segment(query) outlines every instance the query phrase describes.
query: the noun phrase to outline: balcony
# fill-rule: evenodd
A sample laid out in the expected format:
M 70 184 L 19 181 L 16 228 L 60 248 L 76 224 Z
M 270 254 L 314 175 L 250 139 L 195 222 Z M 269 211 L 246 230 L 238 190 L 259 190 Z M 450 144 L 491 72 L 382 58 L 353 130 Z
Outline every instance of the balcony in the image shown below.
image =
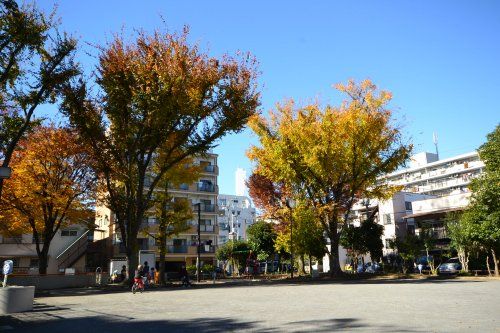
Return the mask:
M 200 211 L 201 209 L 201 212 L 211 213 L 215 213 L 217 209 L 217 206 L 214 204 L 201 204 Z M 197 212 L 198 208 L 198 205 L 193 205 L 193 212 Z
M 182 246 L 167 246 L 167 255 L 168 253 L 181 254 L 187 254 L 188 252 L 188 246 L 184 245 Z
M 217 175 L 218 173 L 218 166 L 214 165 L 204 165 L 206 166 L 202 166 L 202 172 Z
M 197 186 L 197 190 L 201 192 L 209 192 L 214 193 L 218 192 L 218 186 L 214 184 L 206 183 L 198 183 Z

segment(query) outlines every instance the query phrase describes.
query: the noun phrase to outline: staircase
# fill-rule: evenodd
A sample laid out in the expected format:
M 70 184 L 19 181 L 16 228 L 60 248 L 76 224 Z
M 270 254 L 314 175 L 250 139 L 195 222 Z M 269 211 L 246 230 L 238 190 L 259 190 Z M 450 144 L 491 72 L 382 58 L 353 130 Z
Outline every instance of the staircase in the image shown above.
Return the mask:
M 64 269 L 70 267 L 79 259 L 86 253 L 89 244 L 88 237 L 89 230 L 87 230 L 56 257 L 58 264 L 58 269 Z

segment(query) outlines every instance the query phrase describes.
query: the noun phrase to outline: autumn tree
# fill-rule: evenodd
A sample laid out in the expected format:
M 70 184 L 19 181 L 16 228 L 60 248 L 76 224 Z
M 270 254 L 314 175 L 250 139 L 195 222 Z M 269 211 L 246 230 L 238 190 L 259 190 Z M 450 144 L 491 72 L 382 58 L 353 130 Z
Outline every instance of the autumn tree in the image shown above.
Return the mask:
M 187 42 L 188 34 L 187 28 L 182 34 L 138 33 L 134 42 L 127 42 L 118 37 L 101 49 L 96 82 L 101 92 L 102 98 L 93 95 L 82 80 L 67 87 L 64 108 L 73 125 L 92 149 L 105 190 L 103 200 L 116 216 L 116 221 L 127 256 L 130 275 L 138 261 L 138 244 L 137 237 L 144 214 L 153 204 L 153 194 L 168 171 L 188 157 L 207 151 L 216 145 L 224 135 L 240 131 L 259 106 L 259 96 L 255 81 L 256 75 L 254 58 L 247 56 L 213 58 Z M 160 154 L 162 159 L 154 173 L 151 173 L 151 167 Z M 145 180 L 149 176 L 151 180 L 149 186 L 145 188 Z
M 255 173 L 262 175 L 276 183 L 283 183 L 302 194 L 315 209 L 320 219 L 322 227 L 331 242 L 329 253 L 331 275 L 341 274 L 338 248 L 340 235 L 346 227 L 349 214 L 355 202 L 363 197 L 380 198 L 387 198 L 396 189 L 383 182 L 380 177 L 395 170 L 405 162 L 411 150 L 411 146 L 403 142 L 401 133 L 392 118 L 392 113 L 387 107 L 392 95 L 385 91 L 377 91 L 376 87 L 368 79 L 357 85 L 351 81 L 346 85 L 341 84 L 336 87 L 349 97 L 339 106 L 327 106 L 323 108 L 316 104 L 298 108 L 292 101 L 277 105 L 267 118 L 256 115 L 250 120 L 250 126 L 259 138 L 260 145 L 252 147 L 248 153 L 249 158 L 256 163 Z
M 15 0 L 1 0 L 0 5 L 0 167 L 9 167 L 12 156 L 18 144 L 39 122 L 34 118 L 36 109 L 43 104 L 56 102 L 62 85 L 78 73 L 78 69 L 73 60 L 76 47 L 76 40 L 58 32 L 58 22 L 53 13 L 48 15 L 40 11 L 35 4 L 26 4 L 19 6 Z M 4 180 L 0 178 L 0 198 L 2 195 Z
M 0 218 L 2 225 L 2 234 L 21 234 L 31 232 L 35 241 L 37 254 L 39 259 L 39 274 L 46 274 L 48 262 L 48 251 L 53 238 L 59 230 L 69 224 L 82 223 L 93 217 L 92 205 L 95 188 L 96 177 L 90 162 L 90 155 L 85 146 L 81 144 L 77 135 L 73 130 L 51 126 L 42 126 L 35 128 L 29 138 L 21 141 L 19 149 L 14 152 L 11 162 L 13 169 L 12 178 L 7 182 L 1 199 Z

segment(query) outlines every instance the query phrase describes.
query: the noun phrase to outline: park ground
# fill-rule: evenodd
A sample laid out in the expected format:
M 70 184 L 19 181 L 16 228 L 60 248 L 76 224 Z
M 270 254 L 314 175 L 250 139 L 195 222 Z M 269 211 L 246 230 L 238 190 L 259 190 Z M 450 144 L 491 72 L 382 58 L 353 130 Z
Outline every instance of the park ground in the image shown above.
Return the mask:
M 250 281 L 232 285 L 196 286 L 190 288 L 150 289 L 139 295 L 124 291 L 72 289 L 54 292 L 36 297 L 34 311 L 0 317 L 0 331 L 68 333 L 93 332 L 316 332 L 500 332 L 500 280 L 470 278 L 437 280 L 395 279 L 348 281 L 310 281 L 306 283 L 284 281 L 280 283 L 254 283 Z

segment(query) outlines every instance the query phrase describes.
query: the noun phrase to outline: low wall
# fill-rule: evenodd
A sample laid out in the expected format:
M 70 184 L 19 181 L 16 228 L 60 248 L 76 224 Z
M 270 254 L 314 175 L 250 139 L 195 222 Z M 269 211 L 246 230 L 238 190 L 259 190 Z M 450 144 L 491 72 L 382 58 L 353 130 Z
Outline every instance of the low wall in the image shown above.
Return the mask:
M 29 286 L 35 286 L 36 290 L 44 290 L 68 288 L 101 286 L 107 284 L 109 279 L 109 274 L 105 273 L 101 274 L 101 284 L 96 283 L 96 276 L 95 272 L 90 274 L 62 275 L 24 275 L 12 276 L 8 278 L 8 285 Z

